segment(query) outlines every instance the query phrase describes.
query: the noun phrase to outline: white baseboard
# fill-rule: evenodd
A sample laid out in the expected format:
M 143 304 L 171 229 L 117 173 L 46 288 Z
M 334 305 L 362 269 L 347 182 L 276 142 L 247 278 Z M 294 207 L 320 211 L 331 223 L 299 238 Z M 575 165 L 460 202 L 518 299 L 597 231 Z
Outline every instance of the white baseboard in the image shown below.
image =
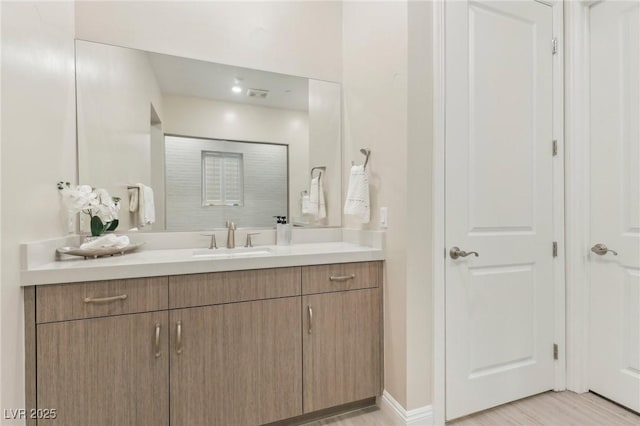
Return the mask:
M 426 406 L 414 409 L 408 411 L 385 390 L 379 401 L 380 409 L 395 418 L 400 424 L 410 426 L 433 426 L 433 410 L 431 405 Z

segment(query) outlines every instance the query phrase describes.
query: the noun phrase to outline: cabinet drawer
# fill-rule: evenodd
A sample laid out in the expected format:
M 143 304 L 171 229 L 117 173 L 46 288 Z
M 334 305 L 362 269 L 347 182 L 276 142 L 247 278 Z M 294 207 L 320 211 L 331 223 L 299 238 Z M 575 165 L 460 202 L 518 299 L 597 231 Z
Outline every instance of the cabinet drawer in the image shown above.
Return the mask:
M 40 323 L 125 314 L 168 309 L 168 277 L 149 278 L 98 281 L 68 284 L 63 284 L 40 286 L 36 288 L 36 321 Z
M 170 308 L 179 308 L 266 299 L 300 295 L 300 267 L 284 268 L 225 272 L 175 276 L 169 277 L 169 300 Z
M 322 293 L 366 288 L 379 287 L 382 279 L 382 262 L 362 262 L 360 263 L 352 263 L 310 266 L 303 267 L 302 272 L 302 293 L 307 294 Z

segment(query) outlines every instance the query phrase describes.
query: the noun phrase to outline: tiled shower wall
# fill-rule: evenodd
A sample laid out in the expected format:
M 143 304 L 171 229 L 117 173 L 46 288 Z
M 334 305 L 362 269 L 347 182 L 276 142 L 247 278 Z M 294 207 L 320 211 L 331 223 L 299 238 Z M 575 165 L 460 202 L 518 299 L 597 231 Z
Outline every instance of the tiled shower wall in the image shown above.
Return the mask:
M 227 220 L 235 222 L 238 227 L 263 227 L 272 226 L 275 222 L 272 216 L 287 215 L 288 161 L 288 147 L 283 145 L 224 141 L 170 136 L 165 137 L 166 166 L 166 230 L 173 231 L 204 230 L 224 227 Z M 202 206 L 202 181 L 201 154 L 202 150 L 209 151 L 243 153 L 244 185 L 244 206 Z

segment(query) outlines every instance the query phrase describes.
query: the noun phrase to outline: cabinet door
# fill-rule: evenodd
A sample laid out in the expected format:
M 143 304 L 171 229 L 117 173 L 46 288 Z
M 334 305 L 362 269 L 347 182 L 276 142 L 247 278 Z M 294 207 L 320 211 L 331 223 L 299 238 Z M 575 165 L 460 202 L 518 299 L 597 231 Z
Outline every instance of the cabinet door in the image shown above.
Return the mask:
M 38 424 L 81 425 L 99 426 L 104 425 L 147 425 L 151 426 L 168 425 L 169 413 L 169 395 L 168 312 L 159 312 L 41 324 L 37 326 L 37 404 L 39 409 L 56 409 L 56 420 L 38 420 Z
M 302 365 L 300 297 L 285 298 L 175 310 L 171 311 L 171 425 L 248 426 L 262 424 L 300 415 L 302 411 Z
M 303 332 L 304 412 L 306 413 L 379 395 L 381 390 L 381 371 L 380 294 L 377 288 L 303 296 Z

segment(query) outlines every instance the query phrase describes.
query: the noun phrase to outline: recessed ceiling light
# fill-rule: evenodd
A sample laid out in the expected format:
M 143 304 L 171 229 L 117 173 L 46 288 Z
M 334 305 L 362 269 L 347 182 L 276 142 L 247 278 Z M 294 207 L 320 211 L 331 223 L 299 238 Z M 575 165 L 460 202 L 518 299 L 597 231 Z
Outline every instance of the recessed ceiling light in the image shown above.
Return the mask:
M 235 93 L 240 93 L 242 92 L 242 88 L 241 87 L 236 85 L 237 86 L 233 86 L 231 90 Z

